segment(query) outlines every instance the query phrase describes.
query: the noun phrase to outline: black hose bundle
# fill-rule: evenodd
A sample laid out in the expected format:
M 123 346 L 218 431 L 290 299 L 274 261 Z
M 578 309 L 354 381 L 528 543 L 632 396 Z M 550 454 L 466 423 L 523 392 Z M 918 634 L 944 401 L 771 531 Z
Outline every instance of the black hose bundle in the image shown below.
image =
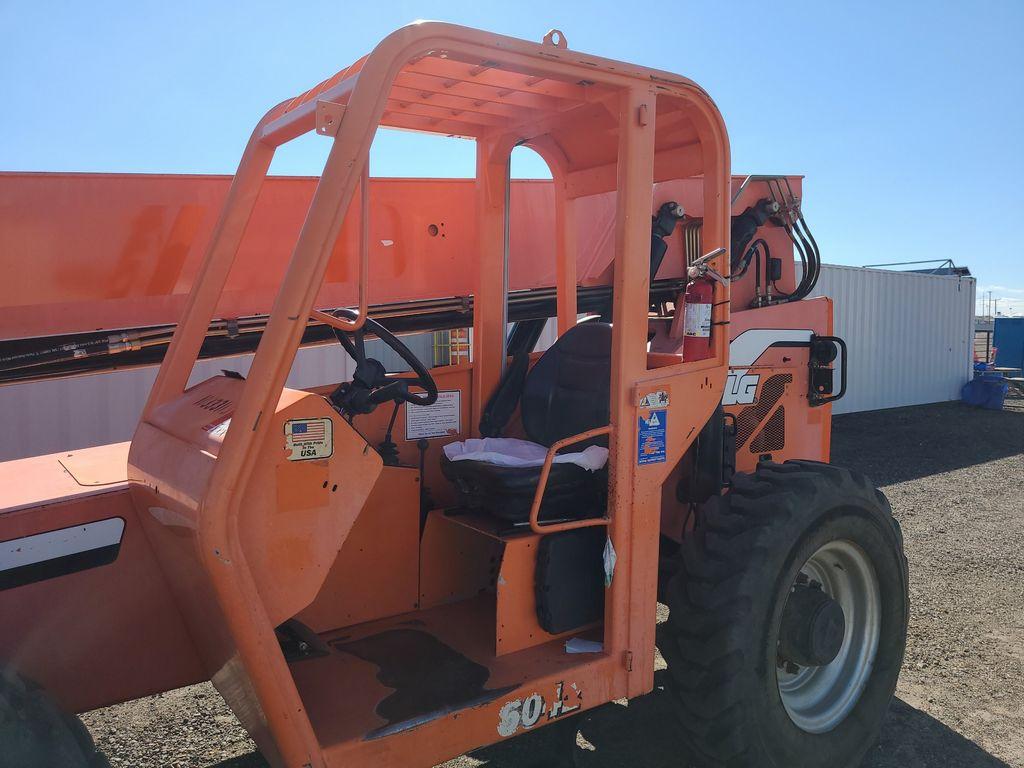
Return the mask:
M 744 262 L 749 265 L 751 254 L 748 246 L 759 228 L 767 222 L 779 209 L 779 205 L 772 200 L 765 198 L 745 210 L 739 215 L 732 217 L 730 232 L 731 236 L 731 273 L 735 276 Z
M 738 271 L 734 270 L 731 275 L 731 280 L 737 280 L 743 277 L 748 270 L 750 263 L 753 261 L 755 265 L 755 280 L 757 285 L 761 284 L 761 261 L 762 256 L 766 265 L 769 263 L 771 256 L 769 246 L 763 238 L 759 238 L 750 244 L 742 258 L 739 260 Z
M 773 199 L 788 201 L 780 206 L 780 210 L 773 220 L 781 226 L 789 237 L 800 260 L 802 268 L 801 280 L 792 293 L 784 293 L 772 280 L 772 285 L 779 297 L 786 301 L 799 301 L 809 295 L 816 285 L 820 275 L 821 259 L 817 244 L 806 223 L 800 207 L 787 178 L 771 180 L 767 182 L 772 194 Z M 784 193 L 782 186 L 783 182 L 786 188 Z
M 794 194 L 788 179 L 781 177 L 759 178 L 769 187 L 770 197 L 762 199 L 732 219 L 731 230 L 732 249 L 731 280 L 737 280 L 745 275 L 752 261 L 755 266 L 755 277 L 758 295 L 753 306 L 763 306 L 770 303 L 798 301 L 808 296 L 815 286 L 820 275 L 821 259 L 817 244 L 803 216 L 799 201 Z M 788 293 L 780 289 L 776 282 L 777 272 L 773 270 L 770 249 L 764 238 L 754 239 L 759 228 L 769 221 L 784 230 L 793 244 L 795 256 L 801 263 L 801 277 L 793 291 Z M 764 294 L 761 293 L 762 283 L 761 271 L 762 259 L 764 264 Z M 769 282 L 774 295 L 768 291 Z

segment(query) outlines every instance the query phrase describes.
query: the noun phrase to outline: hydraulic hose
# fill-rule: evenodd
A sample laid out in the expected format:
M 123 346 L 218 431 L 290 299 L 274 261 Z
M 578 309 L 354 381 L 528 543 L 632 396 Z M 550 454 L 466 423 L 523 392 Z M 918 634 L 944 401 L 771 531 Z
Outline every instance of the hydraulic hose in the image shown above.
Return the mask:
M 810 294 L 816 284 L 820 274 L 820 252 L 803 216 L 799 203 L 787 178 L 781 177 L 765 180 L 772 200 L 778 206 L 773 221 L 783 228 L 793 245 L 795 255 L 799 258 L 801 265 L 801 279 L 791 293 L 782 292 L 775 282 L 771 281 L 777 298 L 786 301 L 798 301 Z M 766 283 L 770 278 L 766 274 Z

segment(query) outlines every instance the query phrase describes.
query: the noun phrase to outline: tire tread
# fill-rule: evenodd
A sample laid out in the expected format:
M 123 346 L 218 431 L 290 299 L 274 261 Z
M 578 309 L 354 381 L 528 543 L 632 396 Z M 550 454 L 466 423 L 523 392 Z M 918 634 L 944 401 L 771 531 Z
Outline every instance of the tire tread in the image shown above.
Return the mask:
M 668 666 L 670 698 L 676 707 L 685 741 L 699 764 L 719 768 L 751 768 L 764 765 L 760 749 L 751 736 L 741 684 L 736 681 L 751 667 L 744 641 L 755 599 L 751 579 L 743 577 L 765 563 L 777 541 L 773 533 L 799 519 L 804 511 L 842 498 L 852 505 L 869 508 L 890 521 L 902 556 L 902 536 L 886 498 L 864 475 L 840 467 L 813 461 L 788 461 L 784 463 L 761 462 L 755 473 L 736 475 L 729 494 L 711 499 L 702 509 L 694 531 L 678 550 L 675 573 L 665 588 L 665 600 L 670 610 L 668 621 L 659 632 L 659 646 Z

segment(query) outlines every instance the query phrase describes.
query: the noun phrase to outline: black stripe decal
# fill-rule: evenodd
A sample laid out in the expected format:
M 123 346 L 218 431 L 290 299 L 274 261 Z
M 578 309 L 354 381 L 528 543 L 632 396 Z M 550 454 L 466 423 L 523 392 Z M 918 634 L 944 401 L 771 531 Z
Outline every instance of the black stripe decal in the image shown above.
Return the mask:
M 81 523 L 63 528 L 45 531 L 0 542 L 0 591 L 14 588 L 106 565 L 118 558 L 126 521 L 119 516 Z
M 85 551 L 10 569 L 0 572 L 0 591 L 14 588 L 109 564 L 115 561 L 118 556 L 121 542 L 115 544 Z

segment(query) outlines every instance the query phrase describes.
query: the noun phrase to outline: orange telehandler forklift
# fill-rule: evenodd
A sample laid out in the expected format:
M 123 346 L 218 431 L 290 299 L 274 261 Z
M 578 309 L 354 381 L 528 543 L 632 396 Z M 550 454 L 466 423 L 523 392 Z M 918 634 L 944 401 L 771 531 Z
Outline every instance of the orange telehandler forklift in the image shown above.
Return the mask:
M 107 353 L 161 350 L 160 370 L 131 443 L 0 463 L 0 765 L 104 765 L 74 713 L 210 679 L 273 766 L 424 766 L 653 688 L 657 601 L 671 609 L 658 637 L 679 718 L 681 765 L 855 767 L 876 736 L 896 684 L 905 645 L 909 583 L 900 532 L 883 495 L 857 474 L 829 465 L 830 403 L 845 389 L 845 345 L 832 335 L 831 301 L 807 298 L 817 276 L 818 250 L 800 212 L 799 178 L 731 177 L 727 130 L 709 95 L 684 77 L 570 51 L 558 30 L 538 44 L 427 21 L 399 29 L 348 69 L 269 111 L 253 132 L 168 343 L 168 325 L 104 337 Z M 414 207 L 378 209 L 369 202 L 368 151 L 378 126 L 466 137 L 477 143 L 472 247 L 436 263 L 438 225 L 406 227 L 413 246 L 399 254 L 369 233 L 380 215 L 415 221 Z M 257 327 L 224 311 L 226 287 L 276 147 L 313 131 L 332 146 L 270 310 Z M 524 276 L 510 262 L 510 152 L 522 144 L 538 152 L 551 168 L 552 259 Z M 299 346 L 333 335 L 356 364 L 351 379 L 307 392 L 284 386 Z M 472 361 L 428 369 L 397 333 L 471 326 Z M 212 331 L 257 341 L 249 375 L 228 372 L 188 386 L 196 359 L 207 353 Z M 2 358 L 4 378 L 97 359 L 91 341 L 64 343 L 65 357 L 26 351 L 27 335 Z M 412 373 L 391 376 L 366 350 L 372 335 L 404 359 Z M 558 339 L 543 354 L 532 351 L 546 318 L 557 318 Z

